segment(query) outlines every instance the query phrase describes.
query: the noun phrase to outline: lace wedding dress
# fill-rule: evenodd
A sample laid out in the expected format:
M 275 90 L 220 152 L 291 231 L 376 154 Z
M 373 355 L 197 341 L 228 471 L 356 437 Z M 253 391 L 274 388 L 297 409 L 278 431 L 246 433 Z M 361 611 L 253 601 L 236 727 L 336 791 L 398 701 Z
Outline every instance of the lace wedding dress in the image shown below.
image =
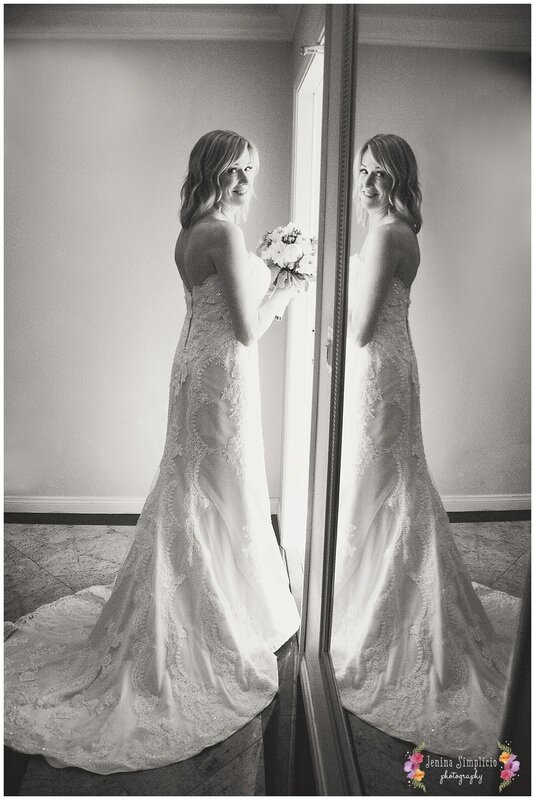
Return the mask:
M 496 756 L 512 644 L 519 611 L 517 598 L 473 584 L 455 544 L 442 503 L 427 469 L 421 434 L 418 372 L 408 324 L 409 289 L 395 276 L 384 301 L 372 341 L 361 349 L 352 341 L 350 319 L 347 338 L 341 478 L 331 653 L 343 706 L 362 719 L 393 736 L 419 744 L 424 741 L 426 750 L 443 755 Z M 357 257 L 351 263 L 349 304 L 358 287 L 360 261 Z
M 231 735 L 267 706 L 279 688 L 275 652 L 298 628 L 298 615 L 272 528 L 264 462 L 256 346 L 245 347 L 236 340 L 218 274 L 186 293 L 187 314 L 172 368 L 167 436 L 159 472 L 140 516 L 133 545 L 112 587 L 93 587 L 43 607 L 17 621 L 5 646 L 5 742 L 18 751 L 43 754 L 53 766 L 75 765 L 100 774 L 156 767 L 182 760 Z M 250 255 L 251 285 L 258 304 L 269 286 L 269 271 L 260 259 Z

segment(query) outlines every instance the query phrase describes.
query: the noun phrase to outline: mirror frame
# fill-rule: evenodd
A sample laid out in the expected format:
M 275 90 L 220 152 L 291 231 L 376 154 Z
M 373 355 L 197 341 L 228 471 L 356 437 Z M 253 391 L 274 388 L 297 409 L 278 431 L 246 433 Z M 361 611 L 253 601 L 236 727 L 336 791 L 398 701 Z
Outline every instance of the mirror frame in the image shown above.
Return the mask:
M 300 653 L 300 679 L 318 796 L 358 796 L 366 794 L 346 714 L 342 707 L 329 651 L 330 643 L 340 463 L 347 298 L 346 274 L 350 251 L 352 171 L 354 152 L 354 120 L 356 105 L 358 26 L 359 5 L 355 4 L 326 5 L 326 26 L 320 211 L 313 399 L 308 511 Z M 529 672 L 526 668 L 529 658 L 530 606 L 530 575 L 523 593 L 523 604 L 506 706 L 508 736 L 515 730 L 514 739 L 529 741 Z M 493 46 L 499 49 L 529 51 L 529 35 L 517 26 Z M 324 347 L 331 345 L 332 375 L 325 362 Z M 526 769 L 525 784 L 529 789 L 530 773 Z M 331 343 L 327 331 L 331 325 L 333 330 Z M 406 42 L 417 47 L 423 43 Z M 518 717 L 518 708 L 526 712 Z
M 354 152 L 354 101 L 356 91 L 357 6 L 353 4 L 326 5 L 325 24 L 325 63 L 322 140 L 321 188 L 319 229 L 314 382 L 308 512 L 300 652 L 300 678 L 318 795 L 360 795 L 364 793 L 353 752 L 352 740 L 337 688 L 330 653 L 331 618 L 339 484 L 343 395 L 343 373 L 347 308 L 347 265 L 350 253 L 352 176 Z M 332 345 L 329 334 L 332 325 Z

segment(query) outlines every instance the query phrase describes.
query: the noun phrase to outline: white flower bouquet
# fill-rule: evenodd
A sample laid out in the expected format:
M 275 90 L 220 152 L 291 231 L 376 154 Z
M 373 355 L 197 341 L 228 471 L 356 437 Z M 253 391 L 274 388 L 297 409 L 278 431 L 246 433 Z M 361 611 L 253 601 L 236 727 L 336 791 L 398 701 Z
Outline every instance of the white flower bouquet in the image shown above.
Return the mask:
M 264 234 L 257 247 L 257 253 L 265 262 L 275 276 L 272 280 L 273 287 L 281 288 L 291 285 L 306 289 L 316 276 L 317 244 L 317 238 L 309 235 L 296 226 L 293 222 L 289 222 L 285 227 L 280 226 Z

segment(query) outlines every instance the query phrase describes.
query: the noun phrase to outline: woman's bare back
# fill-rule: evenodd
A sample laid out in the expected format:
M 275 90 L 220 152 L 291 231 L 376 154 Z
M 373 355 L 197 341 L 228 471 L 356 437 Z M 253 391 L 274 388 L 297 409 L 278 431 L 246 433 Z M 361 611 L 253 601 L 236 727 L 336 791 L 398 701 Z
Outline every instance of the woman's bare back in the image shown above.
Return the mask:
M 193 286 L 202 284 L 209 276 L 217 272 L 211 252 L 217 245 L 223 226 L 229 225 L 227 221 L 211 218 L 206 218 L 201 220 L 188 229 L 180 231 L 175 248 L 175 262 L 180 275 L 187 289 L 191 291 Z
M 416 276 L 420 262 L 420 252 L 418 242 L 414 232 L 407 223 L 401 221 L 394 223 L 399 249 L 399 260 L 394 274 L 398 277 L 407 288 L 410 288 Z
M 409 289 L 415 279 L 420 263 L 420 252 L 417 238 L 414 232 L 411 228 L 405 221 L 396 219 L 383 223 L 385 227 L 388 226 L 390 232 L 395 238 L 396 263 L 393 275 L 399 278 L 405 286 Z M 365 242 L 360 253 L 361 260 L 365 260 L 367 247 Z

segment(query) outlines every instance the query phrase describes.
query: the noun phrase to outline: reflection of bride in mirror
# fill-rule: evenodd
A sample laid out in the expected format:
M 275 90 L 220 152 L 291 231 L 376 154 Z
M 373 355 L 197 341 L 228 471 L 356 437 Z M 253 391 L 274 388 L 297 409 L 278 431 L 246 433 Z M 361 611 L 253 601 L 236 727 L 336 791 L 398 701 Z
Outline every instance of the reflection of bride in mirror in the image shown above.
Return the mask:
M 267 706 L 279 687 L 275 651 L 297 630 L 298 615 L 272 528 L 263 455 L 256 342 L 293 297 L 294 289 L 277 289 L 267 294 L 271 274 L 261 259 L 247 252 L 239 222 L 247 209 L 258 164 L 255 146 L 232 131 L 213 131 L 202 137 L 193 149 L 182 195 L 181 230 L 176 249 L 177 267 L 184 283 L 187 312 L 172 368 L 166 444 L 157 479 L 139 518 L 134 543 L 112 587 L 93 587 L 60 600 L 18 620 L 5 648 L 7 741 L 14 749 L 44 755 L 53 766 L 75 765 L 99 773 L 146 769 L 182 760 L 230 736 Z
M 479 587 L 477 594 L 454 542 L 440 497 L 429 475 L 422 443 L 417 367 L 408 324 L 409 294 L 419 266 L 420 194 L 415 157 L 407 142 L 395 135 L 377 135 L 364 144 L 356 158 L 356 201 L 360 222 L 367 222 L 368 233 L 360 255 L 351 260 L 349 283 L 349 312 L 346 353 L 342 453 L 333 626 L 331 651 L 342 702 L 354 714 L 391 735 L 415 743 L 424 742 L 428 751 L 449 755 L 495 755 L 504 702 L 516 601 L 507 595 Z

